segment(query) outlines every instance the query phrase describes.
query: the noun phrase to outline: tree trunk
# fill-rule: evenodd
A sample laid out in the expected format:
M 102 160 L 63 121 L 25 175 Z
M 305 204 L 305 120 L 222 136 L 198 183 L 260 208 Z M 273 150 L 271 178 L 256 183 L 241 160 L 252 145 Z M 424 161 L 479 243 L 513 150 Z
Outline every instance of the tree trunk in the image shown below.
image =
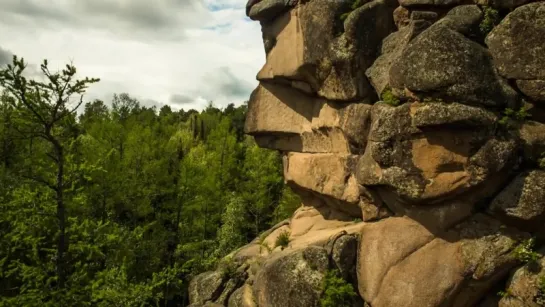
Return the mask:
M 51 142 L 53 145 L 56 153 L 57 163 L 56 190 L 57 213 L 56 211 L 59 229 L 59 236 L 57 246 L 57 261 L 56 265 L 59 289 L 63 289 L 65 287 L 66 275 L 65 266 L 66 268 L 65 255 L 67 249 L 66 238 L 66 216 L 63 191 L 64 189 L 64 154 L 62 146 L 57 140 L 51 137 Z

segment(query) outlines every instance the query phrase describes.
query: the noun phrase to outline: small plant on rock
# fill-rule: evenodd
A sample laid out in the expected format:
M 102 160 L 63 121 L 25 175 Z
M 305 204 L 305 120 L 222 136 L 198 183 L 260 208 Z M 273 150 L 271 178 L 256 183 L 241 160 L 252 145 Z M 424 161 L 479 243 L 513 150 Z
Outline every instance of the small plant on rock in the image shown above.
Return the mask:
M 512 294 L 508 291 L 510 290 L 506 290 L 504 291 L 500 291 L 496 294 L 499 296 L 503 298 L 507 298 L 512 297 Z
M 511 108 L 507 108 L 503 111 L 504 115 L 499 121 L 500 124 L 507 127 L 511 126 L 511 122 L 513 121 L 517 122 L 521 122 L 531 117 L 526 107 L 522 107 L 518 110 L 515 110 Z
M 236 274 L 237 270 L 237 266 L 236 262 L 231 258 L 233 257 L 227 257 L 223 259 L 222 259 L 220 263 L 219 264 L 219 268 L 223 279 L 225 280 L 233 278 Z
M 483 8 L 484 16 L 479 26 L 480 31 L 483 35 L 484 36 L 488 35 L 492 30 L 500 21 L 500 17 L 499 13 L 496 9 L 486 6 L 484 7 Z
M 390 88 L 387 88 L 382 92 L 381 97 L 382 101 L 387 104 L 394 106 L 399 106 L 400 102 L 399 98 L 398 98 L 395 96 Z
M 540 257 L 540 255 L 536 252 L 533 249 L 535 243 L 535 239 L 531 238 L 522 242 L 513 250 L 513 254 L 516 259 L 524 263 L 529 263 L 537 261 Z
M 290 240 L 290 232 L 288 231 L 282 231 L 278 236 L 275 242 L 275 247 L 276 247 L 280 246 L 282 250 L 289 246 Z
M 348 307 L 353 306 L 354 300 L 356 294 L 354 290 L 352 285 L 342 278 L 337 270 L 327 271 L 322 286 L 323 291 L 321 296 L 320 303 L 321 307 Z

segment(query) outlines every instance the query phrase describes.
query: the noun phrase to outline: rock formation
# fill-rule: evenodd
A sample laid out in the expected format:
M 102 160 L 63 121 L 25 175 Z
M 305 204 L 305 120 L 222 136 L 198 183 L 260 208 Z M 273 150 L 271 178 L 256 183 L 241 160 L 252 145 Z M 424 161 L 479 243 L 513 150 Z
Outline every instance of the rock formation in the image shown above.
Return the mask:
M 285 181 L 302 197 L 303 204 L 290 219 L 279 224 L 227 257 L 231 270 L 223 268 L 197 276 L 190 284 L 191 306 L 298 306 L 319 306 L 325 292 L 325 282 L 332 270 L 358 293 L 349 304 L 342 302 L 337 306 L 415 306 L 545 306 L 545 250 L 539 250 L 545 235 L 545 132 L 545 3 L 525 0 L 323 0 L 249 0 L 247 7 L 248 17 L 261 23 L 267 62 L 257 76 L 260 84 L 251 96 L 245 129 L 263 147 L 281 151 L 283 155 Z

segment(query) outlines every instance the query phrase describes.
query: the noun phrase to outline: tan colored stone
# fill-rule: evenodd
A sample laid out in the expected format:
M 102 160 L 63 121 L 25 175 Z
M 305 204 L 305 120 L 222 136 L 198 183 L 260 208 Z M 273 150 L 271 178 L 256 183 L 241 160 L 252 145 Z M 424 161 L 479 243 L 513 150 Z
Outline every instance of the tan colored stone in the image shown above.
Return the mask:
M 302 78 L 300 70 L 305 63 L 305 48 L 304 33 L 301 28 L 301 24 L 299 18 L 301 7 L 290 11 L 277 18 L 271 23 L 263 27 L 263 34 L 274 38 L 276 42 L 275 45 L 267 55 L 267 60 L 265 64 L 256 77 L 261 80 L 273 79 L 278 76 L 295 79 Z M 285 51 L 290 49 L 290 53 Z
M 319 195 L 338 201 L 338 209 L 345 212 L 360 216 L 360 211 L 358 204 L 360 197 L 360 190 L 355 178 L 352 174 L 354 166 L 356 162 L 356 157 L 352 155 L 324 154 L 289 153 L 284 159 L 284 175 L 285 179 L 289 184 L 318 194 Z
M 336 152 L 343 153 L 356 152 L 364 148 L 370 123 L 370 114 L 371 106 L 367 104 L 354 104 L 339 106 L 309 95 L 284 85 L 268 83 L 262 83 L 252 94 L 249 104 L 249 109 L 245 126 L 245 132 L 254 136 L 260 146 L 284 151 L 305 152 L 327 152 L 332 153 Z
M 358 270 L 359 292 L 366 302 L 373 302 L 379 294 L 382 282 L 388 271 L 394 265 L 433 239 L 433 234 L 416 222 L 407 218 L 393 217 L 374 223 L 367 224 L 362 228 L 358 264 Z
M 362 297 L 374 307 L 403 306 L 411 307 L 430 306 L 472 306 L 517 263 L 511 251 L 528 235 L 509 228 L 503 227 L 501 223 L 486 216 L 477 214 L 469 220 L 458 225 L 448 232 L 433 234 L 416 222 L 407 218 L 391 218 L 367 225 L 362 228 L 360 249 L 358 257 L 358 274 L 359 290 Z

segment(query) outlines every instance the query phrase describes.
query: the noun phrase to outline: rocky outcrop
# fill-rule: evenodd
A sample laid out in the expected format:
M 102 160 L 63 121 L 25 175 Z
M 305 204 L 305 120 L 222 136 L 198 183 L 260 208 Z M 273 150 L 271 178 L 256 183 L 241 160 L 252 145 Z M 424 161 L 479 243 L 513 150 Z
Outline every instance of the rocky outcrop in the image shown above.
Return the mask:
M 282 152 L 285 181 L 302 198 L 302 205 L 292 216 L 226 257 L 234 266 L 227 275 L 221 265 L 216 271 L 199 274 L 190 285 L 190 301 L 195 306 L 213 305 L 254 307 L 273 306 L 320 306 L 325 294 L 337 293 L 335 306 L 482 306 L 542 306 L 545 302 L 544 256 L 533 251 L 527 242 L 535 242 L 534 250 L 543 246 L 545 235 L 545 93 L 545 1 L 481 0 L 477 1 L 437 0 L 338 0 L 249 0 L 247 7 L 248 17 L 261 23 L 267 61 L 256 77 L 260 82 L 250 98 L 245 130 L 261 146 Z M 343 289 L 325 289 L 329 276 L 337 276 L 344 284 Z M 338 294 L 353 289 L 358 295 L 345 301 Z

